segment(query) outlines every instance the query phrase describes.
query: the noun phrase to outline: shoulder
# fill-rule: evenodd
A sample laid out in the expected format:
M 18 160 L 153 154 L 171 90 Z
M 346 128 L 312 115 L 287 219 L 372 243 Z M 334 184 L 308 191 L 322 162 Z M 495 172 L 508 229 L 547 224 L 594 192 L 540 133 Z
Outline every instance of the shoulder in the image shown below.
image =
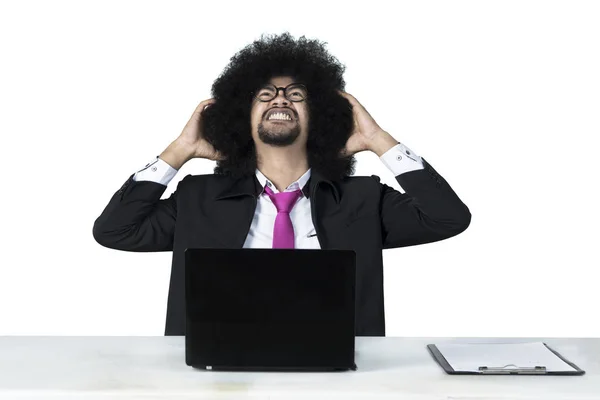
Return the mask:
M 350 176 L 338 181 L 341 186 L 352 187 L 378 186 L 379 186 L 380 182 L 380 177 L 376 175 L 372 175 L 368 176 Z
M 380 177 L 376 175 L 372 175 L 368 176 L 352 176 L 346 177 L 336 182 L 336 185 L 340 188 L 342 192 L 347 193 L 351 193 L 362 196 L 371 195 L 381 192 L 382 185 L 380 182 Z
M 224 185 L 230 184 L 235 179 L 228 176 L 211 173 L 212 174 L 196 174 L 198 175 L 187 174 L 178 184 L 178 189 L 193 188 L 200 188 L 213 187 L 218 188 Z

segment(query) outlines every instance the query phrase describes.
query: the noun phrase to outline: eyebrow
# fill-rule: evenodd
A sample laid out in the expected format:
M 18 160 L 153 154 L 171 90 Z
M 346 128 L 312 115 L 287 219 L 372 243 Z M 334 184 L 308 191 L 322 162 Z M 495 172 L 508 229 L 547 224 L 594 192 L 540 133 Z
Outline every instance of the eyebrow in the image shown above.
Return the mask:
M 261 88 L 261 89 L 271 85 L 273 86 L 277 86 L 275 84 L 267 83 L 266 83 L 259 87 Z M 303 84 L 300 82 L 293 82 L 283 87 L 286 87 L 294 85 L 298 85 Z

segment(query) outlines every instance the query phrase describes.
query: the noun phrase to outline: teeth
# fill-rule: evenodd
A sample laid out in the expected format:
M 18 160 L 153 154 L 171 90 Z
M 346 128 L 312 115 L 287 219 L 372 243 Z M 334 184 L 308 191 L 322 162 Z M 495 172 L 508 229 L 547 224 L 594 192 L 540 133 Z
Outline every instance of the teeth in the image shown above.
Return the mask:
M 291 119 L 287 114 L 281 113 L 274 113 L 267 119 L 269 120 L 273 119 L 286 120 L 291 120 Z

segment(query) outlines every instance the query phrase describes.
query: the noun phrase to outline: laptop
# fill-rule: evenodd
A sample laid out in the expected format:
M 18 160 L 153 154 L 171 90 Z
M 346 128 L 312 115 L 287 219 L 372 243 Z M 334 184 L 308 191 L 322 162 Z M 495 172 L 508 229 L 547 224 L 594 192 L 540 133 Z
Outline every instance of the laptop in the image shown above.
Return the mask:
M 328 249 L 289 249 L 245 248 L 238 249 L 186 248 L 185 253 L 185 297 L 186 305 L 185 354 L 186 364 L 195 368 L 214 370 L 279 371 L 330 371 L 355 370 L 355 302 L 356 254 L 354 250 Z

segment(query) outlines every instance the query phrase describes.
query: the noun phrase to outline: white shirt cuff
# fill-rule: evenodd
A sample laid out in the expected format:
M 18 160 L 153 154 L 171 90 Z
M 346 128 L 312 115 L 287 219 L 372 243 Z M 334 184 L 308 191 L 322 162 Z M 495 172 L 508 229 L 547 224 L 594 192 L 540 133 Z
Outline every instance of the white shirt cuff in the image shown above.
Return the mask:
M 155 158 L 142 169 L 134 174 L 133 180 L 138 181 L 151 181 L 162 184 L 166 186 L 173 178 L 176 174 L 177 170 L 172 167 L 166 162 L 158 157 Z
M 395 176 L 408 172 L 421 169 L 424 169 L 424 165 L 420 156 L 419 156 L 403 144 L 400 143 L 387 151 L 379 159 L 393 172 Z

